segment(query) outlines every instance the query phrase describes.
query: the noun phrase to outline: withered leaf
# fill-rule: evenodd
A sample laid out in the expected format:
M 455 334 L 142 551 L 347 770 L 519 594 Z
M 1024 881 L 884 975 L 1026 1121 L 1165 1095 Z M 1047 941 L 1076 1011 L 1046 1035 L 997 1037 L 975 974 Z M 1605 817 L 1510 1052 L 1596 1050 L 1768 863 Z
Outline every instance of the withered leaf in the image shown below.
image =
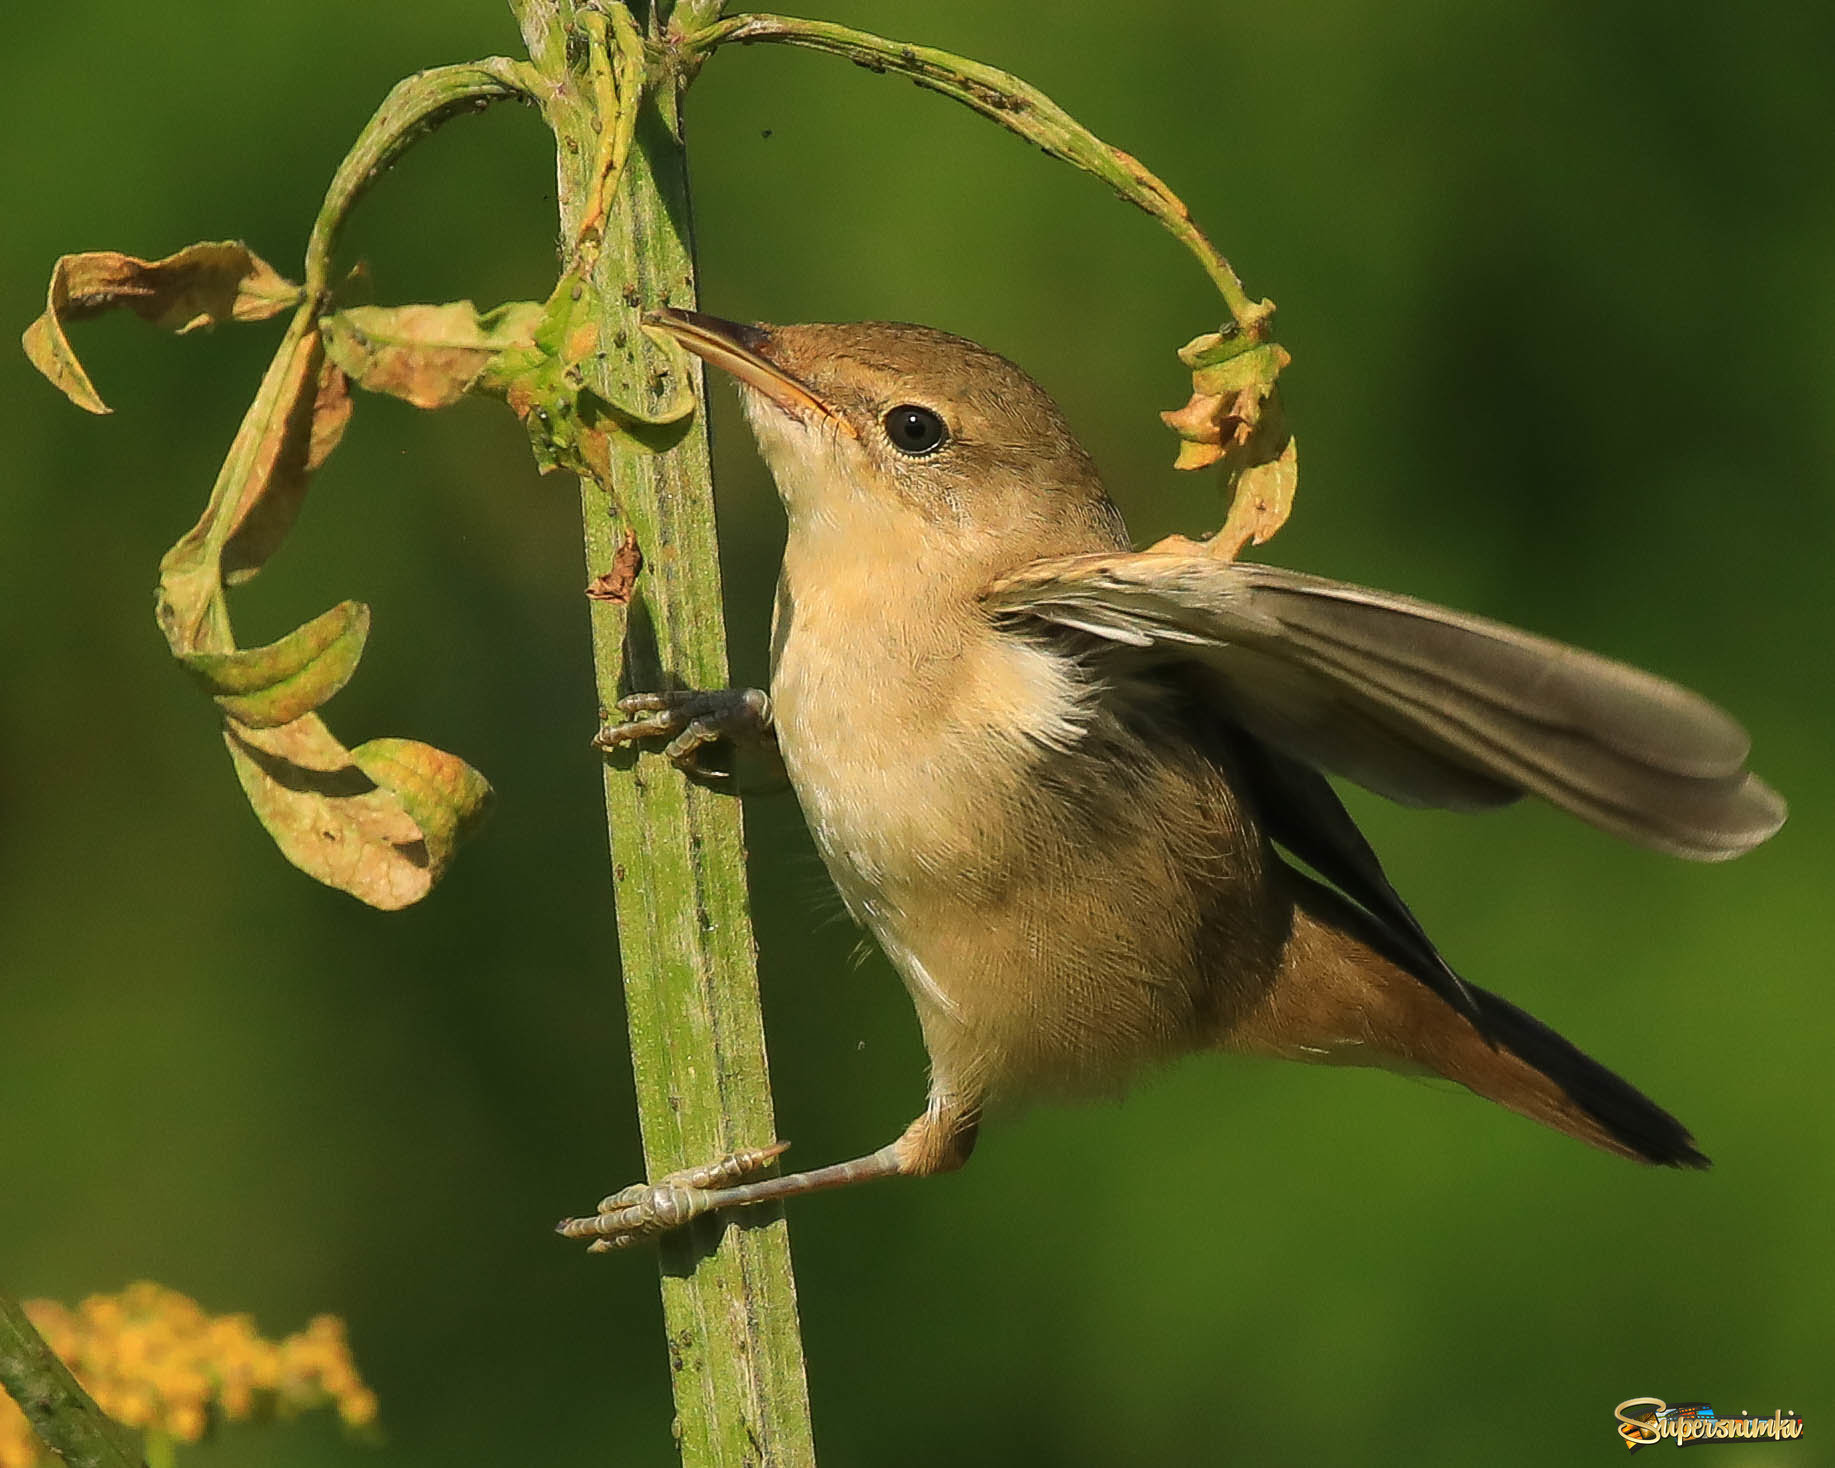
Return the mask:
M 1281 346 L 1210 333 L 1192 339 L 1177 355 L 1193 372 L 1193 395 L 1183 408 L 1161 413 L 1162 419 L 1184 439 L 1177 468 L 1196 468 L 1218 461 L 1232 448 L 1248 446 L 1275 391 L 1276 378 L 1292 359 Z
M 1205 545 L 1209 554 L 1232 560 L 1246 544 L 1266 542 L 1288 518 L 1297 484 L 1297 453 L 1281 410 L 1276 380 L 1292 359 L 1281 346 L 1213 332 L 1193 339 L 1178 354 L 1193 371 L 1193 394 L 1185 406 L 1160 416 L 1182 439 L 1175 468 L 1195 469 L 1219 463 L 1231 504 L 1224 525 Z M 1173 537 L 1184 546 L 1193 543 Z
M 222 590 L 230 574 L 243 578 L 257 570 L 298 507 L 316 443 L 322 454 L 340 431 L 347 406 L 320 412 L 319 403 L 328 390 L 323 348 L 309 310 L 297 316 L 271 362 L 235 436 L 199 521 L 167 552 L 160 565 L 159 621 L 175 654 L 235 651 Z M 270 495 L 282 502 L 271 511 L 262 509 Z M 245 529 L 252 539 L 237 544 Z
M 338 369 L 328 362 L 309 310 L 298 316 L 277 352 L 237 432 L 200 519 L 161 559 L 158 617 L 175 654 L 234 651 L 222 588 L 251 578 L 281 542 L 300 509 L 310 476 L 340 439 L 351 410 L 347 385 Z
M 585 590 L 588 598 L 623 605 L 629 602 L 644 561 L 634 531 L 627 530 L 609 570 L 593 578 Z
M 226 605 L 226 586 L 255 574 L 275 551 L 297 514 L 310 476 L 339 441 L 350 412 L 349 377 L 327 354 L 320 322 L 330 297 L 330 259 L 340 226 L 355 199 L 412 140 L 460 105 L 513 96 L 534 99 L 535 73 L 526 65 L 496 59 L 420 72 L 394 88 L 337 171 L 307 247 L 306 289 L 292 285 L 239 243 L 205 243 L 153 262 L 113 252 L 65 256 L 54 266 L 44 313 L 23 333 L 26 354 L 47 378 L 89 412 L 108 411 L 68 343 L 66 323 L 119 306 L 176 333 L 226 320 L 258 320 L 295 307 L 294 319 L 236 433 L 201 518 L 162 558 L 156 616 L 174 655 L 217 699 L 234 767 L 253 808 L 288 858 L 312 875 L 378 907 L 397 908 L 424 896 L 490 798 L 489 786 L 464 761 L 413 741 L 380 740 L 346 751 L 313 711 L 347 682 L 360 658 L 369 623 L 368 609 L 348 601 L 264 648 L 238 649 Z M 410 397 L 447 401 L 502 352 L 529 354 L 542 307 L 509 307 L 481 318 L 466 306 L 462 341 L 440 340 L 438 323 L 385 312 L 373 325 L 403 328 L 403 340 L 362 355 L 367 384 Z
M 375 741 L 349 753 L 312 713 L 277 728 L 255 728 L 226 720 L 224 737 L 247 799 L 285 857 L 307 874 L 383 910 L 401 909 L 425 896 L 450 861 L 459 834 L 480 815 L 489 798 L 489 786 L 460 760 L 406 741 Z M 422 761 L 412 750 L 434 757 Z
M 1238 476 L 1230 508 L 1224 524 L 1208 543 L 1209 553 L 1232 561 L 1247 544 L 1264 544 L 1288 520 L 1297 486 L 1297 450 L 1292 436 L 1286 436 L 1278 457 L 1249 465 Z
M 360 306 L 326 317 L 321 328 L 331 357 L 359 385 L 373 392 L 391 394 L 425 410 L 448 406 L 473 388 L 499 355 L 532 350 L 545 309 L 540 303 L 516 302 L 480 314 L 468 300 L 446 304 L 391 307 Z
M 348 601 L 265 648 L 237 649 L 224 600 L 226 583 L 255 574 L 284 534 L 303 499 L 309 476 L 335 445 L 350 412 L 347 378 L 326 356 L 315 312 L 309 305 L 298 313 L 236 435 L 202 517 L 162 561 L 158 617 L 176 657 L 209 689 L 223 710 L 225 741 L 250 805 L 288 859 L 307 873 L 376 907 L 398 908 L 424 897 L 489 799 L 489 786 L 478 773 L 451 755 L 409 741 L 381 740 L 348 751 L 313 711 L 353 674 L 369 627 L 368 609 Z
M 300 512 L 311 477 L 340 442 L 353 412 L 348 378 L 334 362 L 320 361 L 309 414 L 301 421 L 297 404 L 284 451 L 275 459 L 263 490 L 244 506 L 223 549 L 222 560 L 225 582 L 235 586 L 253 577 L 284 540 Z
M 352 760 L 382 788 L 391 791 L 423 832 L 429 860 L 430 880 L 436 881 L 450 863 L 459 844 L 488 813 L 494 797 L 490 784 L 479 772 L 458 757 L 421 742 L 397 738 L 370 739 L 352 751 Z
M 111 411 L 99 396 L 64 334 L 64 324 L 123 306 L 155 325 L 181 334 L 227 320 L 254 321 L 269 318 L 298 304 L 301 291 L 240 242 L 197 243 L 160 260 L 149 261 L 117 252 L 94 252 L 63 256 L 54 264 L 44 312 L 26 330 L 21 339 L 26 353 L 38 370 L 78 406 L 99 415 Z

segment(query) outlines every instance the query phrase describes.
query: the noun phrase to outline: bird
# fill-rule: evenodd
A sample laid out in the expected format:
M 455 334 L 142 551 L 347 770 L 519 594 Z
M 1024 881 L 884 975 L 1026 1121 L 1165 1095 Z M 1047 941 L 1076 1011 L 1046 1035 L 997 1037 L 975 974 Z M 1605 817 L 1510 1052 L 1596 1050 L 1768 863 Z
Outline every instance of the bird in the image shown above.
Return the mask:
M 925 326 L 887 322 L 751 325 L 669 308 L 647 323 L 732 378 L 789 522 L 773 617 L 770 688 L 634 693 L 598 740 L 606 748 L 668 739 L 668 755 L 690 770 L 720 739 L 776 750 L 834 886 L 903 978 L 931 1063 L 926 1106 L 899 1138 L 867 1155 L 805 1172 L 766 1176 L 784 1147 L 774 1143 L 624 1189 L 560 1230 L 601 1250 L 626 1247 L 702 1215 L 877 1178 L 939 1174 L 964 1165 L 990 1104 L 1113 1093 L 1143 1068 L 1194 1052 L 1224 1052 L 1437 1075 L 1595 1148 L 1644 1163 L 1702 1169 L 1709 1161 L 1678 1119 L 1528 1013 L 1456 973 L 1394 887 L 1330 781 L 1336 775 L 1406 804 L 1474 812 L 1534 795 L 1615 836 L 1692 861 L 1724 861 L 1765 841 L 1785 822 L 1784 800 L 1747 768 L 1748 734 L 1706 698 L 1627 664 L 1421 600 L 1264 564 L 1152 548 L 1137 552 L 1093 462 L 1046 391 L 1013 362 L 966 339 Z

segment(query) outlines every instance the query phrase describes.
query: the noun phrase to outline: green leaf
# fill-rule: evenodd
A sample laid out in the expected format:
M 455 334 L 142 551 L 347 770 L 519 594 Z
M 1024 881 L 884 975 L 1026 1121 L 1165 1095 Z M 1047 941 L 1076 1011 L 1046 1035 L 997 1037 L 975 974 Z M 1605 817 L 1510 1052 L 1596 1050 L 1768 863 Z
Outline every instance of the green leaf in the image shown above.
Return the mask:
M 45 311 L 25 330 L 22 341 L 26 354 L 39 371 L 77 405 L 98 415 L 111 411 L 98 395 L 65 335 L 64 324 L 123 306 L 156 326 L 182 334 L 227 320 L 259 321 L 295 306 L 301 291 L 240 242 L 207 242 L 192 245 L 158 261 L 149 261 L 116 252 L 94 252 L 62 256 L 53 267 Z
M 370 625 L 369 607 L 347 600 L 278 641 L 262 647 L 225 652 L 201 652 L 181 655 L 180 662 L 201 682 L 227 715 L 241 724 L 262 727 L 281 726 L 319 707 L 346 684 L 358 665 Z

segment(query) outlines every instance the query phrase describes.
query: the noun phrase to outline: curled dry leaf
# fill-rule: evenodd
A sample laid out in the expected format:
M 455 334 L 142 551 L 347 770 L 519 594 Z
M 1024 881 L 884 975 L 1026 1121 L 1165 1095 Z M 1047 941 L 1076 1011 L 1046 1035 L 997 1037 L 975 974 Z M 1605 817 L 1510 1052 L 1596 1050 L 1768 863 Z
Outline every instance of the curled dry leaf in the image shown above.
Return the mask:
M 371 739 L 352 751 L 352 761 L 381 788 L 390 791 L 423 832 L 429 886 L 443 874 L 460 844 L 488 813 L 495 795 L 484 777 L 460 758 L 421 742 L 396 738 Z
M 1232 561 L 1247 544 L 1264 544 L 1288 520 L 1297 484 L 1297 449 L 1291 435 L 1284 435 L 1278 457 L 1249 464 L 1239 473 L 1225 523 L 1207 543 L 1209 553 Z
M 629 603 L 644 560 L 634 532 L 627 529 L 609 570 L 593 578 L 586 589 L 588 599 L 606 601 L 621 605 Z
M 223 712 L 225 741 L 250 805 L 287 858 L 310 875 L 381 909 L 399 908 L 423 897 L 446 867 L 459 840 L 489 805 L 490 790 L 483 777 L 452 755 L 410 741 L 378 740 L 347 751 L 313 710 L 340 689 L 355 670 L 370 625 L 368 608 L 348 601 L 266 647 L 240 650 L 234 643 L 225 598 L 226 583 L 255 574 L 278 544 L 302 503 L 310 475 L 335 445 L 349 414 L 348 380 L 327 357 L 315 311 L 300 310 L 236 435 L 202 518 L 162 561 L 158 617 L 175 655 L 209 690 Z
M 319 361 L 309 414 L 295 417 L 285 451 L 277 458 L 259 494 L 242 508 L 222 552 L 223 579 L 233 586 L 252 578 L 279 546 L 291 528 L 303 504 L 311 474 L 317 470 L 341 440 L 352 412 L 348 377 L 332 361 Z
M 199 521 L 161 559 L 157 615 L 175 654 L 234 651 L 222 589 L 253 577 L 284 538 L 303 502 L 309 478 L 340 439 L 350 413 L 348 387 L 341 372 L 326 360 L 309 312 L 302 312 L 281 344 L 236 435 Z
M 1160 415 L 1183 439 L 1175 468 L 1195 469 L 1219 463 L 1232 502 L 1224 525 L 1205 545 L 1206 553 L 1232 560 L 1246 544 L 1266 542 L 1287 519 L 1297 484 L 1297 453 L 1282 412 L 1276 382 L 1291 358 L 1282 347 L 1238 335 L 1211 333 L 1195 338 L 1178 352 L 1181 359 L 1193 372 L 1193 395 L 1184 407 Z M 1172 537 L 1160 547 L 1193 546 L 1182 537 Z
M 564 464 L 587 473 L 594 453 L 603 461 L 602 435 L 587 424 L 582 402 L 589 398 L 563 349 L 568 342 L 586 352 L 591 349 L 590 327 L 583 347 L 574 321 L 580 310 L 572 291 L 560 289 L 545 303 L 515 302 L 481 313 L 468 301 L 434 305 L 351 308 L 328 317 L 320 324 L 329 355 L 361 386 L 429 410 L 449 405 L 470 391 L 503 398 L 530 434 L 539 468 L 545 473 Z
M 240 243 L 204 243 L 154 262 L 112 252 L 65 256 L 54 266 L 44 313 L 24 332 L 24 349 L 40 371 L 79 405 L 95 413 L 108 411 L 69 345 L 65 323 L 120 306 L 177 333 L 225 320 L 259 320 L 295 307 L 293 320 L 235 436 L 200 520 L 161 560 L 156 616 L 174 655 L 217 699 L 234 767 L 257 814 L 289 859 L 323 881 L 378 907 L 401 907 L 426 893 L 490 798 L 484 779 L 455 757 L 410 741 L 378 740 L 347 752 L 313 711 L 347 682 L 360 658 L 370 621 L 367 608 L 349 601 L 263 648 L 238 649 L 230 625 L 225 588 L 258 572 L 296 519 L 311 474 L 335 447 L 350 416 L 349 378 L 328 354 L 321 330 L 333 243 L 354 200 L 411 141 L 464 106 L 512 96 L 534 99 L 530 67 L 496 59 L 419 73 L 393 89 L 336 174 L 307 246 L 306 289 L 292 285 Z M 461 393 L 500 354 L 528 357 L 543 307 L 515 306 L 481 317 L 467 307 L 371 314 L 372 331 L 395 330 L 400 339 L 377 343 L 352 330 L 344 341 L 365 384 L 432 405 Z
M 1277 375 L 1292 359 L 1275 343 L 1257 343 L 1238 334 L 1208 333 L 1195 338 L 1178 351 L 1181 361 L 1193 370 L 1193 394 L 1184 407 L 1160 415 L 1183 439 L 1176 468 L 1195 469 L 1217 462 L 1232 450 L 1246 449 L 1254 439 L 1274 394 Z
M 486 810 L 491 792 L 483 778 L 455 757 L 411 741 L 377 739 L 348 752 L 314 713 L 275 728 L 250 727 L 227 718 L 223 735 L 249 803 L 286 858 L 309 875 L 384 911 L 402 908 L 424 897 L 446 868 L 460 838 Z
M 336 436 L 330 427 L 315 431 L 327 382 L 323 350 L 307 310 L 302 310 L 280 345 L 235 436 L 200 519 L 161 559 L 157 617 L 175 654 L 234 651 L 223 587 L 232 574 L 243 580 L 264 564 L 265 555 L 279 540 L 303 496 L 316 440 L 322 450 Z M 232 558 L 228 553 L 247 530 L 252 536 Z M 328 421 L 341 430 L 341 415 L 333 411 Z
M 97 414 L 109 412 L 69 344 L 63 325 L 117 308 L 128 308 L 152 324 L 180 334 L 228 320 L 255 321 L 275 316 L 299 303 L 300 290 L 240 242 L 197 243 L 160 260 L 149 261 L 116 252 L 95 252 L 63 256 L 54 264 L 44 312 L 25 330 L 22 340 L 26 353 L 38 370 L 78 406 Z
M 546 311 L 540 303 L 514 302 L 480 314 L 468 300 L 440 305 L 353 308 L 326 318 L 321 327 L 331 358 L 359 385 L 373 392 L 391 394 L 425 410 L 456 403 L 507 352 L 519 359 L 534 348 L 536 334 Z

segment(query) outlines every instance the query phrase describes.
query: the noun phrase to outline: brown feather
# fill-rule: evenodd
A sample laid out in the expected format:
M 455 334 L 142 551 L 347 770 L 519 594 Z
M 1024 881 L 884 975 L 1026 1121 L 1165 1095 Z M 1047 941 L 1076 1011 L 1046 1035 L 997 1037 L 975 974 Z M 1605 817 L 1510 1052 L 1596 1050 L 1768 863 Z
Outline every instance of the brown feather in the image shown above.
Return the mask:
M 1334 1064 L 1366 1065 L 1441 1075 L 1527 1118 L 1620 1157 L 1675 1166 L 1706 1167 L 1707 1161 L 1679 1121 L 1613 1073 L 1507 1002 L 1476 987 L 1484 1033 L 1381 950 L 1392 947 L 1368 916 L 1320 885 L 1287 873 L 1295 900 L 1291 928 L 1276 975 L 1256 1004 L 1219 1030 L 1218 1043 L 1239 1052 Z

